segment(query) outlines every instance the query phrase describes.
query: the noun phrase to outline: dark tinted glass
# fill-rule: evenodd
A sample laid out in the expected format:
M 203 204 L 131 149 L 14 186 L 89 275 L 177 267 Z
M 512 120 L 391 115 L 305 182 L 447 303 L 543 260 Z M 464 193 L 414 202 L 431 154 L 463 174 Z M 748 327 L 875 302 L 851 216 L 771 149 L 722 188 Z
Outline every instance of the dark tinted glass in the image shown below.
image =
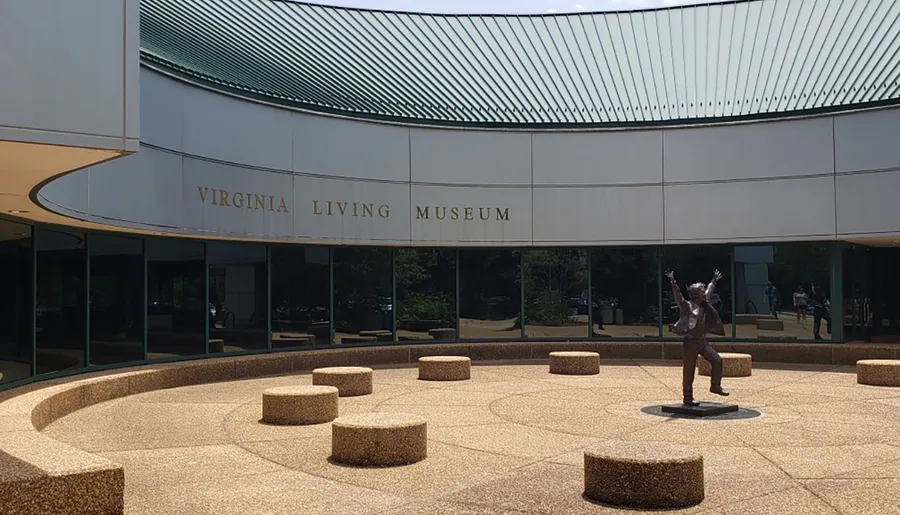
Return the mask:
M 738 338 L 748 339 L 792 340 L 797 339 L 831 339 L 830 294 L 830 258 L 828 244 L 814 243 L 787 243 L 770 245 L 739 246 L 734 248 L 735 266 L 736 329 Z
M 688 287 L 694 283 L 708 284 L 712 278 L 714 270 L 718 269 L 725 276 L 717 284 L 710 302 L 718 312 L 724 325 L 725 337 L 729 339 L 732 335 L 732 303 L 730 267 L 731 263 L 731 248 L 724 246 L 693 246 L 689 247 L 668 247 L 663 250 L 663 270 L 673 270 L 684 297 L 688 296 Z M 678 337 L 674 332 L 673 326 L 679 317 L 679 310 L 673 299 L 670 283 L 668 279 L 661 281 L 663 301 L 664 337 Z
M 591 248 L 591 277 L 592 289 L 590 303 L 593 314 L 593 336 L 632 339 L 659 338 L 659 304 L 658 251 L 653 248 Z M 587 312 L 589 302 L 585 294 L 580 301 L 579 312 Z
M 205 350 L 205 326 L 211 306 L 206 301 L 204 255 L 204 243 L 175 239 L 147 239 L 146 244 L 148 275 L 148 359 L 176 356 L 204 354 Z
M 35 234 L 35 245 L 37 253 L 37 308 L 36 312 L 37 372 L 42 373 L 84 367 L 87 337 L 86 331 L 87 309 L 86 300 L 87 276 L 84 234 L 45 230 L 37 230 Z
M 144 359 L 144 272 L 143 241 L 139 239 L 99 234 L 90 236 L 90 363 L 99 365 L 131 361 Z
M 33 314 L 32 281 L 32 261 L 31 226 L 5 221 L 0 221 L 0 280 L 3 286 L 3 292 L 0 296 L 0 383 L 23 379 L 30 376 L 32 356 L 32 318 Z
M 508 250 L 462 250 L 459 254 L 460 280 L 460 338 L 478 339 L 521 338 L 520 316 L 521 306 L 520 265 L 520 255 L 518 251 Z
M 334 277 L 335 343 L 365 343 L 379 341 L 393 341 L 392 254 L 390 249 L 376 248 L 334 248 Z
M 281 247 L 274 246 L 270 249 L 272 266 L 271 273 L 272 295 L 272 347 L 290 347 L 308 345 L 324 345 L 330 343 L 330 320 L 329 249 L 325 247 L 303 247 L 299 246 Z
M 524 280 L 526 336 L 530 338 L 584 338 L 588 336 L 587 313 L 579 305 L 582 295 L 586 293 L 588 272 L 586 253 L 585 249 L 533 249 L 524 251 Z
M 456 339 L 456 284 L 455 251 L 442 249 L 399 249 L 396 251 L 397 313 L 398 340 L 403 341 L 450 340 Z
M 266 246 L 258 244 L 210 243 L 207 247 L 209 270 L 209 295 L 211 324 L 210 333 L 210 351 L 216 353 L 267 348 L 267 271 Z

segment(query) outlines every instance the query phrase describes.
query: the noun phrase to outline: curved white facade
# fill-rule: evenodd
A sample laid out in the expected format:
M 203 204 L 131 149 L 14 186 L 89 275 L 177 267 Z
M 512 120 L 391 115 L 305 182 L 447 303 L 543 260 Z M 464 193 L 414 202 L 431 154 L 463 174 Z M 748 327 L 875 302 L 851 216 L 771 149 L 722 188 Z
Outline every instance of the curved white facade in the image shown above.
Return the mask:
M 511 132 L 417 128 L 346 120 L 289 111 L 210 92 L 144 68 L 140 74 L 142 147 L 136 155 L 75 172 L 48 183 L 36 195 L 46 208 L 72 217 L 120 227 L 204 237 L 347 244 L 507 246 L 590 244 L 639 244 L 888 238 L 900 235 L 900 206 L 894 198 L 900 189 L 900 147 L 895 141 L 900 125 L 900 108 L 804 119 L 691 128 L 585 132 Z

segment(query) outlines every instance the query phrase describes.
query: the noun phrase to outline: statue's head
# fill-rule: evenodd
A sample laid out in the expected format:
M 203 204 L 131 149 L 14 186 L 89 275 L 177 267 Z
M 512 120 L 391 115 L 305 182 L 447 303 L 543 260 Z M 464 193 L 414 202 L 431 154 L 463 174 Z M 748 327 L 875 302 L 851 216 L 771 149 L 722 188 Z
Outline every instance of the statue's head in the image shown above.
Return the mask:
M 688 287 L 688 295 L 690 299 L 694 302 L 700 303 L 708 301 L 706 294 L 706 286 L 703 282 L 698 282 L 693 284 Z

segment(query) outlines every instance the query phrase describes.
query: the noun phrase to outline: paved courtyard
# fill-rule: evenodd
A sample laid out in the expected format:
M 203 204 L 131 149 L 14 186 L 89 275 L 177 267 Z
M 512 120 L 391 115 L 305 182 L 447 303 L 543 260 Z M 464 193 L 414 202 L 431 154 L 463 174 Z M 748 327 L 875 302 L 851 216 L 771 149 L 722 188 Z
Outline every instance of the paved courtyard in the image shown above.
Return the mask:
M 726 378 L 725 386 L 733 392 L 729 400 L 764 412 L 759 419 L 733 421 L 678 420 L 641 414 L 640 407 L 680 400 L 680 362 L 606 359 L 598 376 L 578 377 L 549 375 L 547 364 L 511 363 L 473 366 L 471 381 L 447 383 L 418 382 L 416 368 L 375 369 L 373 395 L 339 399 L 341 414 L 375 411 L 421 414 L 428 420 L 428 459 L 411 466 L 379 469 L 352 468 L 329 463 L 331 424 L 301 427 L 275 427 L 261 424 L 261 393 L 269 387 L 312 383 L 309 373 L 161 390 L 110 401 L 74 413 L 46 427 L 45 434 L 126 466 L 126 514 L 451 514 L 632 513 L 583 500 L 582 452 L 593 444 L 609 439 L 677 442 L 702 447 L 705 462 L 706 501 L 679 513 L 730 514 L 900 514 L 900 389 L 857 385 L 853 367 L 798 365 L 757 365 L 750 378 Z M 695 392 L 706 392 L 709 378 L 697 377 Z

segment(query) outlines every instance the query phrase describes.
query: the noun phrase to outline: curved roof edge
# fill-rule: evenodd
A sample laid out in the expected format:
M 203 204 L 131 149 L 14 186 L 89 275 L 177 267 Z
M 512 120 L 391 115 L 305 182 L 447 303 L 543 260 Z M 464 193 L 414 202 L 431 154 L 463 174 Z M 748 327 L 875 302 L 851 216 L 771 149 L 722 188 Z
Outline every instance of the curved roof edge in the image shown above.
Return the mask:
M 727 2 L 619 12 L 488 15 L 428 14 L 381 11 L 275 0 L 141 0 L 141 53 L 146 65 L 188 81 L 248 99 L 289 108 L 356 119 L 413 125 L 497 129 L 605 129 L 718 124 L 811 116 L 900 104 L 900 3 L 869 0 L 824 3 L 816 0 L 732 0 Z

